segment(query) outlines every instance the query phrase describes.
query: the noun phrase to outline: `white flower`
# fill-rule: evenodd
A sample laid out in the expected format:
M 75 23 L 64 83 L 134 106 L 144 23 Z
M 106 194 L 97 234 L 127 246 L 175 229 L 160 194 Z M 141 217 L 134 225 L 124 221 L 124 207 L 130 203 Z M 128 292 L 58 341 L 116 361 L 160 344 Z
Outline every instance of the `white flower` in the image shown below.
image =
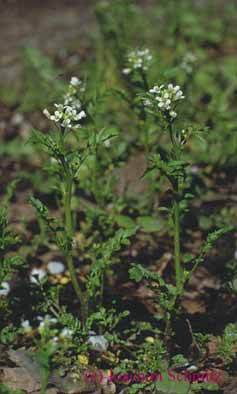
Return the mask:
M 125 68 L 122 70 L 123 74 L 127 75 L 131 73 L 132 70 L 129 68 Z
M 154 86 L 153 88 L 148 91 L 151 93 L 159 93 L 159 89 L 158 86 Z
M 50 274 L 54 275 L 58 275 L 64 272 L 65 268 L 64 264 L 62 262 L 58 261 L 52 261 L 47 264 L 48 272 L 49 270 Z
M 175 108 L 177 101 L 184 99 L 184 96 L 180 86 L 176 85 L 175 87 L 171 82 L 168 86 L 162 85 L 158 87 L 157 85 L 148 91 L 147 96 L 143 101 L 143 102 L 146 107 L 151 107 L 155 110 L 157 109 L 163 112 L 165 116 L 170 118 L 171 120 L 177 117 L 177 112 L 176 114 Z
M 106 148 L 110 148 L 111 146 L 111 141 L 108 139 L 104 141 L 104 145 Z
M 77 120 L 80 120 L 86 117 L 86 114 L 84 110 L 83 110 L 78 114 L 77 115 Z
M 42 268 L 33 268 L 30 274 L 30 279 L 31 283 L 36 283 L 36 284 L 41 281 L 42 281 L 43 278 L 47 275 L 46 271 Z
M 64 327 L 60 334 L 60 337 L 65 339 L 67 338 L 71 338 L 73 334 L 73 330 L 70 329 L 65 327 L 65 329 Z
M 7 296 L 9 294 L 10 290 L 10 286 L 8 282 L 2 282 L 0 285 L 0 296 Z
M 43 317 L 39 316 L 37 318 L 40 322 L 38 327 L 38 331 L 41 333 L 42 332 L 47 328 L 48 328 L 52 325 L 57 323 L 57 319 L 52 317 L 48 314 Z
M 51 115 L 47 109 L 46 108 L 43 110 L 43 114 L 49 119 L 51 119 Z
M 149 49 L 146 49 L 142 50 L 136 49 L 137 50 L 130 51 L 127 56 L 126 63 L 127 67 L 126 67 L 122 70 L 123 74 L 127 75 L 134 71 L 138 70 L 147 71 L 151 64 L 152 60 L 152 56 Z
M 24 331 L 24 332 L 28 333 L 32 331 L 32 328 L 30 324 L 29 320 L 26 320 L 22 322 L 21 325 Z
M 170 111 L 169 114 L 172 118 L 176 118 L 177 117 L 177 113 L 174 111 Z
M 84 86 L 81 86 L 82 82 L 76 77 L 72 77 L 67 92 L 64 96 L 64 102 L 60 104 L 54 104 L 56 109 L 52 115 L 47 109 L 43 110 L 44 115 L 53 122 L 58 123 L 62 127 L 68 129 L 77 129 L 82 126 L 78 122 L 87 116 L 85 111 L 82 109 L 82 105 L 78 95 L 80 92 L 84 91 Z
M 71 78 L 70 84 L 73 86 L 78 86 L 82 83 L 78 78 L 74 76 L 74 77 Z
M 147 106 L 151 106 L 152 104 L 151 100 L 147 99 L 144 100 L 144 105 Z

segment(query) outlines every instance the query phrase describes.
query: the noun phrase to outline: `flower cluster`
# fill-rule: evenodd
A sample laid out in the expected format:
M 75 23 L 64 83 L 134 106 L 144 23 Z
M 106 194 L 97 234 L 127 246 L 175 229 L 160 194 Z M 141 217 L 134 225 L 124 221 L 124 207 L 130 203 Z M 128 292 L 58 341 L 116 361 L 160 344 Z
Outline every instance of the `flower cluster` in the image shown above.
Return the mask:
M 57 319 L 49 315 L 45 315 L 44 317 L 38 316 L 37 319 L 39 323 L 37 328 L 36 329 L 40 335 L 44 336 L 47 335 L 48 339 L 50 339 L 55 343 L 59 342 L 60 340 L 62 341 L 71 339 L 73 335 L 73 330 L 69 329 L 70 328 L 65 327 L 61 329 L 57 328 L 54 326 L 58 323 Z M 33 330 L 33 328 L 30 323 L 29 320 L 24 320 L 21 324 L 24 333 L 27 334 L 31 333 Z
M 191 52 L 187 52 L 184 56 L 180 66 L 187 74 L 191 74 L 193 70 L 193 65 L 196 61 L 196 56 Z
M 80 99 L 78 98 L 78 94 L 84 91 L 84 87 L 81 81 L 76 77 L 72 77 L 69 85 L 68 90 L 64 97 L 64 101 L 63 104 L 54 104 L 56 109 L 52 115 L 46 108 L 43 112 L 46 117 L 52 121 L 58 124 L 65 129 L 77 129 L 81 127 L 80 121 L 87 116 L 84 110 L 82 110 L 82 105 Z
M 152 56 L 149 49 L 140 50 L 138 49 L 130 52 L 127 56 L 127 67 L 123 69 L 123 74 L 127 74 L 126 75 L 138 70 L 143 71 L 147 71 L 152 61 Z
M 172 84 L 168 84 L 167 86 L 163 85 L 159 86 L 155 86 L 151 89 L 150 89 L 146 99 L 144 99 L 144 105 L 153 109 L 158 110 L 163 112 L 165 116 L 169 118 L 169 119 L 173 119 L 177 117 L 177 113 L 175 111 L 176 105 L 178 101 L 184 99 L 183 93 L 179 85 L 175 86 Z

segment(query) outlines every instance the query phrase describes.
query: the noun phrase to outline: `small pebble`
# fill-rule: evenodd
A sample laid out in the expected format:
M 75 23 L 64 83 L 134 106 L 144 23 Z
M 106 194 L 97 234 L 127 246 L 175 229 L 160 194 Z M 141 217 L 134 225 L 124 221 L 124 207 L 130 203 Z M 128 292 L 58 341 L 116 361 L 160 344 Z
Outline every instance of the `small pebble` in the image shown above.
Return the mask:
M 59 261 L 50 261 L 47 266 L 49 273 L 53 275 L 58 275 L 64 272 L 65 271 L 65 267 L 63 263 Z
M 188 372 L 196 372 L 198 369 L 198 367 L 194 365 L 190 365 L 187 369 Z
M 109 345 L 108 340 L 102 335 L 93 335 L 89 337 L 88 342 L 94 350 L 101 352 L 106 351 Z

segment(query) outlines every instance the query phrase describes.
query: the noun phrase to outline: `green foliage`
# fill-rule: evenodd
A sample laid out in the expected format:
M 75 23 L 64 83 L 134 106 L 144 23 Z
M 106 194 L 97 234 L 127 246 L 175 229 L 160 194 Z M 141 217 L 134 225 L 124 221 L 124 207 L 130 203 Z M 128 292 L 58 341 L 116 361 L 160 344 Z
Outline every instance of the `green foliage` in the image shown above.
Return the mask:
M 217 353 L 222 357 L 229 363 L 236 361 L 237 353 L 236 345 L 237 343 L 237 328 L 236 324 L 232 323 L 231 323 L 226 326 L 226 327 L 222 336 L 218 338 L 218 342 Z
M 93 44 L 93 62 L 90 56 L 83 56 L 79 69 L 93 76 L 84 83 L 74 76 L 67 88 L 61 77 L 62 73 L 47 56 L 32 47 L 24 50 L 25 66 L 20 111 L 40 110 L 60 99 L 53 109 L 43 111 L 49 122 L 44 132 L 35 127 L 29 140 L 32 147 L 22 145 L 21 131 L 7 120 L 7 127 L 21 137 L 8 140 L 8 133 L 2 137 L 0 153 L 19 161 L 20 169 L 30 162 L 32 171 L 24 170 L 24 178 L 31 182 L 35 194 L 28 199 L 36 213 L 40 233 L 35 235 L 35 222 L 23 223 L 23 246 L 8 221 L 8 208 L 17 182 L 8 186 L 0 211 L 0 285 L 23 267 L 23 260 L 46 263 L 48 256 L 59 254 L 66 263 L 65 277 L 47 275 L 47 280 L 35 286 L 28 284 L 28 275 L 7 295 L 1 296 L 0 307 L 8 326 L 0 330 L 0 340 L 4 346 L 27 344 L 34 339 L 37 360 L 41 368 L 44 394 L 52 366 L 62 366 L 69 370 L 77 368 L 77 355 L 89 353 L 88 337 L 92 330 L 106 337 L 111 348 L 100 357 L 92 356 L 89 361 L 107 367 L 120 358 L 119 369 L 165 370 L 168 364 L 183 363 L 185 359 L 180 353 L 174 357 L 167 353 L 166 346 L 172 339 L 172 324 L 176 318 L 183 319 L 181 299 L 192 276 L 216 246 L 216 242 L 227 234 L 231 235 L 236 223 L 235 198 L 226 186 L 232 178 L 237 155 L 236 124 L 236 55 L 234 50 L 236 18 L 235 10 L 227 3 L 221 19 L 212 1 L 201 4 L 181 0 L 178 6 L 174 1 L 160 1 L 150 6 L 139 7 L 136 2 L 125 0 L 97 2 L 96 13 L 101 35 L 96 33 Z M 152 314 L 147 321 L 132 323 L 128 310 L 122 310 L 127 295 L 120 294 L 119 312 L 107 295 L 111 293 L 108 277 L 123 268 L 125 260 L 131 262 L 129 274 L 135 289 L 148 288 L 159 312 Z M 215 385 L 194 385 L 172 382 L 164 371 L 164 380 L 158 384 L 135 384 L 129 392 L 192 393 L 204 390 L 212 392 L 217 389 Z M 228 364 L 236 360 L 236 326 L 230 323 L 218 339 L 218 353 Z M 47 327 L 43 333 L 35 328 L 37 312 L 50 313 L 57 317 L 56 327 Z M 233 284 L 227 289 L 234 292 L 236 268 L 234 257 L 227 265 L 221 281 Z M 206 208 L 205 198 L 221 191 L 227 194 L 228 206 L 219 210 L 219 199 Z M 22 290 L 29 291 L 35 305 L 30 312 L 22 308 L 21 299 Z M 194 333 L 203 355 L 210 337 L 206 334 Z M 61 325 L 74 333 L 63 343 L 58 343 Z M 19 323 L 26 313 L 33 319 L 30 331 L 26 320 L 19 340 Z M 198 240 L 207 238 L 194 254 L 196 234 Z M 16 293 L 17 309 L 10 293 Z M 23 257 L 14 252 L 19 247 Z M 175 351 L 180 352 L 179 345 L 175 343 Z M 123 318 L 127 327 L 123 332 Z M 15 319 L 10 314 L 17 311 Z M 71 294 L 71 285 L 75 294 Z
M 24 391 L 22 390 L 14 390 L 10 389 L 7 385 L 0 383 L 0 394 L 24 394 Z
M 163 308 L 166 313 L 165 318 L 170 319 L 170 312 L 174 311 L 174 307 L 176 298 L 178 294 L 176 287 L 171 284 L 166 283 L 160 274 L 145 269 L 142 265 L 138 264 L 134 264 L 132 268 L 129 270 L 130 278 L 135 281 L 139 282 L 144 279 L 147 281 L 146 286 L 153 290 L 154 294 L 154 298 L 157 303 Z M 159 315 L 155 317 L 159 320 Z
M 167 372 L 162 373 L 163 379 L 161 383 L 158 382 L 157 385 L 157 389 L 159 390 L 160 394 L 183 394 L 192 393 L 189 391 L 190 385 L 190 383 L 188 382 L 182 381 L 178 382 L 174 380 L 171 379 Z
M 0 250 L 3 251 L 7 250 L 8 248 L 16 243 L 17 243 L 18 239 L 15 237 L 14 237 L 9 228 L 8 223 L 7 213 L 6 208 L 1 208 L 0 213 Z
M 23 265 L 23 260 L 21 256 L 13 255 L 9 255 L 9 253 L 13 247 L 18 245 L 20 242 L 19 236 L 15 234 L 9 224 L 8 217 L 8 207 L 13 194 L 19 180 L 14 180 L 8 185 L 5 196 L 4 196 L 0 210 L 0 284 L 4 281 L 8 281 L 11 277 L 11 276 L 19 267 Z
M 89 330 L 93 328 L 94 327 L 98 328 L 104 333 L 106 333 L 108 338 L 112 341 L 115 337 L 115 331 L 117 326 L 120 322 L 122 320 L 125 318 L 129 315 L 129 311 L 125 311 L 118 313 L 115 308 L 114 308 L 107 310 L 103 307 L 102 307 L 96 312 L 92 313 L 89 317 L 87 321 L 87 329 Z
M 193 259 L 192 255 L 188 256 L 185 262 L 188 263 L 193 263 L 192 269 L 189 271 L 185 271 L 184 274 L 185 281 L 189 281 L 192 275 L 200 264 L 204 261 L 205 256 L 211 251 L 214 246 L 215 242 L 220 238 L 232 231 L 233 231 L 233 227 L 229 226 L 222 228 L 209 233 L 205 242 L 202 246 L 198 256 L 197 257 Z
M 18 336 L 19 332 L 19 330 L 15 327 L 12 325 L 10 325 L 5 327 L 1 330 L 0 331 L 0 343 L 4 345 L 9 345 L 15 342 Z
M 98 295 L 103 298 L 103 289 L 101 289 L 101 284 L 103 280 L 104 275 L 106 271 L 113 263 L 112 256 L 117 252 L 124 246 L 129 245 L 129 238 L 134 235 L 136 231 L 136 227 L 129 229 L 121 229 L 117 231 L 113 238 L 109 239 L 105 242 L 103 244 L 95 245 L 94 250 L 95 253 L 94 260 L 95 261 L 91 268 L 91 269 L 87 283 L 87 289 L 89 297 L 95 297 Z
M 170 180 L 171 184 L 175 184 L 178 178 L 184 179 L 185 177 L 187 164 L 188 163 L 181 160 L 169 160 L 169 162 L 166 162 L 160 158 L 162 157 L 158 153 L 157 155 L 153 155 L 148 159 L 152 162 L 151 171 L 153 171 L 155 167 L 155 169 L 161 172 L 162 175 L 164 175 Z

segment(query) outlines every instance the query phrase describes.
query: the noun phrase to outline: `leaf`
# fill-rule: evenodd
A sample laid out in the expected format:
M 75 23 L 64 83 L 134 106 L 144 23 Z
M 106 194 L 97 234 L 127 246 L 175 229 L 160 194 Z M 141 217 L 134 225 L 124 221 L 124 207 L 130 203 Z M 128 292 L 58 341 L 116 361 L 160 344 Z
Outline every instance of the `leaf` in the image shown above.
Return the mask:
M 148 216 L 140 216 L 139 218 L 138 216 L 137 222 L 138 224 L 144 232 L 157 232 L 162 230 L 164 226 L 162 219 L 155 218 Z
M 144 177 L 144 179 L 149 178 L 147 179 L 151 178 L 157 174 L 157 168 L 154 166 L 151 167 L 146 169 L 144 173 L 141 178 L 143 179 Z
M 124 215 L 116 215 L 115 218 L 116 223 L 120 226 L 126 228 L 134 228 L 136 227 L 136 223 L 128 216 Z
M 39 216 L 45 220 L 49 219 L 48 218 L 48 215 L 49 213 L 47 208 L 39 199 L 34 197 L 35 196 L 31 196 L 29 199 L 30 204 L 33 206 L 39 215 Z
M 117 88 L 112 88 L 111 91 L 111 93 L 114 93 L 124 100 L 124 101 L 129 102 L 130 102 L 129 97 L 126 92 L 125 90 Z
M 190 383 L 188 382 L 174 380 L 174 379 L 171 375 L 169 376 L 168 372 L 162 372 L 162 378 L 163 376 L 162 382 L 158 381 L 157 385 L 158 391 L 159 394 L 190 394 L 189 387 L 190 389 Z M 173 372 L 171 372 L 174 377 L 177 377 L 177 373 Z M 181 376 L 180 373 L 179 376 Z
M 144 275 L 144 273 L 141 266 L 139 265 L 134 265 L 131 269 L 130 267 L 129 273 L 130 279 L 134 280 L 135 282 L 139 282 L 143 279 Z
M 42 146 L 45 151 L 51 156 L 55 158 L 57 160 L 61 160 L 64 155 L 64 153 L 60 146 L 58 144 L 55 139 L 55 136 L 52 136 L 48 134 L 47 135 L 35 129 L 33 129 L 32 134 L 28 141 L 28 143 L 30 143 L 34 145 Z
M 88 294 L 92 297 L 96 295 L 96 290 L 100 288 L 102 278 L 106 269 L 113 264 L 113 254 L 121 250 L 123 246 L 129 244 L 129 238 L 133 236 L 137 232 L 137 227 L 133 226 L 126 229 L 120 229 L 115 233 L 114 237 L 110 238 L 105 242 L 99 245 L 95 262 L 92 266 L 88 279 L 87 284 Z
M 20 179 L 15 179 L 9 183 L 7 187 L 6 194 L 6 195 L 3 200 L 2 204 L 3 206 L 7 206 L 12 198 L 13 196 L 18 183 L 19 183 Z

